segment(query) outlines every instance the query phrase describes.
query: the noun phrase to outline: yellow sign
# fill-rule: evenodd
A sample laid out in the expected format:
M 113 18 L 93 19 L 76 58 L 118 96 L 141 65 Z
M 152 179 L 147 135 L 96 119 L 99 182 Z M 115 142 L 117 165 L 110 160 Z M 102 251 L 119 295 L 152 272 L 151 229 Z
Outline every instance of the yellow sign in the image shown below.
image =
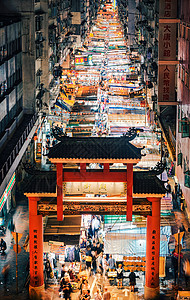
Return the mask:
M 184 232 L 182 232 L 174 234 L 174 237 L 178 244 L 178 240 L 179 242 L 180 243 L 184 234 Z M 178 234 L 179 236 L 179 241 L 178 238 Z
M 19 242 L 23 234 L 21 233 L 11 232 L 12 235 L 16 243 L 16 233 L 18 237 L 18 242 Z

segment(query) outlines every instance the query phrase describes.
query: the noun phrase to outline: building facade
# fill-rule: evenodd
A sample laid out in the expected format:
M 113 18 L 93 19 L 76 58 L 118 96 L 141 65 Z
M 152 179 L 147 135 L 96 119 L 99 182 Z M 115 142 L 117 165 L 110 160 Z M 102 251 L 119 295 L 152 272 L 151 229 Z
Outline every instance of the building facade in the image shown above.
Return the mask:
M 190 76 L 189 78 L 190 70 L 190 58 L 189 54 L 190 44 L 190 19 L 188 13 L 190 9 L 190 5 L 189 1 L 185 0 L 181 1 L 179 10 L 180 14 L 179 32 L 178 47 L 178 58 L 179 62 L 178 73 L 178 89 L 177 98 L 178 102 L 177 119 L 177 126 L 176 131 L 177 143 L 176 147 L 177 153 L 177 157 L 176 172 L 178 183 L 180 184 L 187 207 L 187 213 L 190 218 Z

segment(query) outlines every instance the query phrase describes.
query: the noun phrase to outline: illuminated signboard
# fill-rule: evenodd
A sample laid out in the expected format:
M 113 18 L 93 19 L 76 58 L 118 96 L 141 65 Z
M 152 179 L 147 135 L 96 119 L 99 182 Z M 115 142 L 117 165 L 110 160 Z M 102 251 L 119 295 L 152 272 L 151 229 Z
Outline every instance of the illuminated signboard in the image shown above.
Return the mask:
M 88 55 L 87 57 L 79 57 L 75 58 L 75 65 L 79 65 L 92 64 L 92 55 Z
M 0 200 L 0 211 L 1 211 L 11 191 L 15 183 L 15 172 L 14 172 L 4 192 Z

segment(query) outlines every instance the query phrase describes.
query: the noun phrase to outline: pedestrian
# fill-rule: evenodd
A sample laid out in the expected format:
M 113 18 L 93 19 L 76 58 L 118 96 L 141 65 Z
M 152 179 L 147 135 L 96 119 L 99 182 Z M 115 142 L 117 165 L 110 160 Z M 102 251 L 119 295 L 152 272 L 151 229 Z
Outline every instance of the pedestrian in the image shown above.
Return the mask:
M 11 231 L 9 232 L 14 232 L 15 230 L 15 225 L 13 221 L 13 220 L 12 216 L 11 219 L 10 218 L 8 225 L 8 229 Z
M 130 286 L 131 288 L 131 292 L 134 292 L 135 291 L 136 279 L 137 278 L 139 278 L 139 276 L 135 276 L 137 275 L 132 271 L 129 275 Z
M 116 263 L 114 257 L 113 259 L 111 254 L 109 255 L 108 264 L 108 268 L 111 270 L 115 270 L 116 266 Z
M 167 191 L 166 195 L 167 193 L 167 198 L 171 192 L 171 184 L 170 186 L 169 181 L 167 181 L 166 189 Z
M 98 288 L 97 291 L 94 296 L 94 300 L 102 300 L 102 297 Z
M 63 278 L 64 277 L 66 272 L 65 268 L 65 264 L 62 264 L 61 271 L 61 278 Z
M 6 293 L 8 291 L 7 286 L 8 282 L 8 278 L 9 274 L 10 266 L 8 262 L 7 264 L 5 264 L 2 270 L 2 274 L 4 282 L 4 293 Z
M 89 276 L 91 275 L 91 271 L 92 257 L 91 251 L 90 247 L 87 247 L 86 256 L 86 267 L 89 273 L 88 277 Z
M 6 254 L 5 251 L 7 249 L 7 245 L 5 241 L 4 242 L 3 238 L 1 238 L 0 247 L 1 255 L 5 255 Z
M 122 288 L 123 284 L 123 271 L 122 264 L 119 264 L 117 271 L 117 277 L 118 289 L 121 288 Z
M 65 277 L 65 284 L 63 285 L 63 289 L 64 299 L 66 300 L 68 300 L 66 299 L 71 300 L 71 295 L 70 297 L 72 290 L 72 289 L 71 285 L 69 281 L 69 280 L 68 276 L 66 279 Z
M 104 288 L 103 300 L 110 300 L 111 298 L 111 293 L 109 292 L 107 287 Z
M 188 259 L 185 259 L 183 267 L 185 280 L 186 287 L 188 287 L 189 280 L 190 276 L 190 263 Z
M 50 278 L 51 270 L 52 272 L 51 266 L 49 260 L 47 260 L 45 264 L 45 270 L 48 280 Z

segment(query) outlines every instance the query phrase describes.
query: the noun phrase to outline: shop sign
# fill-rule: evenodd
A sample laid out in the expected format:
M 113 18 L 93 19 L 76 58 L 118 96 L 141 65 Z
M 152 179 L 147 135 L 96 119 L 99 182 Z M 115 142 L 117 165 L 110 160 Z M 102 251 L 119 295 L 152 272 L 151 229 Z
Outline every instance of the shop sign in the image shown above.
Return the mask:
M 42 145 L 42 143 L 37 143 L 36 146 L 36 160 L 41 160 Z
M 159 68 L 159 80 L 158 99 L 158 104 L 162 104 L 169 102 L 175 102 L 175 70 L 176 66 L 174 65 L 170 65 L 164 64 L 166 65 L 160 65 Z
M 159 26 L 159 60 L 162 61 L 175 61 L 176 59 L 176 23 L 160 23 Z
M 168 19 L 173 19 L 177 18 L 177 0 L 160 0 L 159 3 L 159 18 L 162 19 L 162 18 L 166 19 L 170 18 Z
M 123 192 L 124 194 L 124 183 L 114 182 L 107 183 L 101 182 L 89 182 L 91 183 L 83 182 L 70 182 L 66 183 L 63 183 L 63 185 L 64 193 L 69 195 L 76 194 L 97 194 L 116 195 L 121 195 Z
M 64 255 L 65 251 L 65 248 L 67 247 L 60 245 L 62 246 L 58 245 L 52 244 L 50 248 L 50 252 L 52 253 Z
M 10 194 L 13 187 L 15 183 L 15 172 L 14 172 L 4 192 L 2 196 L 1 195 L 0 204 L 0 211 L 1 211 L 7 199 Z

